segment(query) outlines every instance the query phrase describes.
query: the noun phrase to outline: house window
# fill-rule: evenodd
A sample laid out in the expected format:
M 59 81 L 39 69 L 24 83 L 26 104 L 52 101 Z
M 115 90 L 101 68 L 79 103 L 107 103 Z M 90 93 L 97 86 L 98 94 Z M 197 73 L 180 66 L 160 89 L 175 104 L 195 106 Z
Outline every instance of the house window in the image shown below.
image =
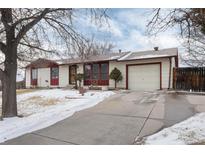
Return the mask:
M 100 75 L 99 72 L 100 74 L 99 69 L 99 64 L 93 64 L 92 75 L 92 79 L 94 80 L 98 80 Z
M 107 62 L 103 62 L 105 63 L 101 63 L 85 64 L 84 67 L 84 75 L 85 73 L 84 81 L 84 85 L 92 85 L 90 84 L 97 85 L 108 85 L 109 83 L 109 66 Z
M 91 77 L 91 65 L 87 64 L 84 66 L 84 72 L 85 76 L 84 77 L 86 81 L 88 78 L 88 81 Z
M 108 65 L 106 62 L 105 64 L 101 64 L 101 79 L 104 80 L 108 80 L 109 76 L 108 71 Z
M 31 69 L 31 85 L 37 85 L 37 72 L 38 74 L 37 70 L 38 69 Z
M 57 67 L 51 67 L 51 85 L 59 85 L 59 68 Z

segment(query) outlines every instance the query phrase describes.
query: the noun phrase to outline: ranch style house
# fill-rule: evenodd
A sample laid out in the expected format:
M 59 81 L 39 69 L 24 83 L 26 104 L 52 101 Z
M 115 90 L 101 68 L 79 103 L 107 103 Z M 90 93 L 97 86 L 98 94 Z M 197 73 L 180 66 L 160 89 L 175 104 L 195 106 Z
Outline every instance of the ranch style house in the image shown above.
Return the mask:
M 78 73 L 84 73 L 84 78 L 82 84 L 83 87 L 87 88 L 92 85 L 100 87 L 114 88 L 114 81 L 109 78 L 109 74 L 115 67 L 121 71 L 123 78 L 117 85 L 118 88 L 134 90 L 153 90 L 168 89 L 173 87 L 173 68 L 178 66 L 178 49 L 176 48 L 158 49 L 157 47 L 152 50 L 147 51 L 131 52 L 114 52 L 109 54 L 103 55 L 93 55 L 88 57 L 84 59 L 76 58 L 64 59 L 58 60 L 38 59 L 32 62 L 26 66 L 26 88 L 45 87 L 51 88 L 56 87 L 70 87 L 75 85 L 75 75 Z

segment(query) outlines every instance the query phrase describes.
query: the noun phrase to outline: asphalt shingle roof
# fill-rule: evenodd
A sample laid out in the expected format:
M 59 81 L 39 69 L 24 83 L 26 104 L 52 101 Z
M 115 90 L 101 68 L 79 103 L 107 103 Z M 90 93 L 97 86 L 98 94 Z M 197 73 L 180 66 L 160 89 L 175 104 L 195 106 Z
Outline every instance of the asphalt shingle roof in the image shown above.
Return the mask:
M 119 53 L 112 53 L 104 55 L 93 55 L 88 57 L 84 59 L 78 58 L 73 58 L 58 60 L 56 60 L 57 63 L 62 64 L 70 64 L 85 63 L 90 62 L 105 61 L 109 61 L 116 60 L 126 55 L 129 52 L 123 52 Z
M 35 61 L 28 65 L 26 67 L 34 65 L 40 67 L 42 66 L 40 65 L 48 65 L 51 63 L 62 65 L 67 64 L 72 64 L 85 63 L 103 61 L 124 61 L 131 60 L 146 59 L 157 58 L 170 57 L 177 56 L 178 54 L 178 49 L 176 48 L 168 48 L 166 49 L 160 49 L 156 51 L 154 50 L 143 51 L 133 52 L 114 52 L 109 54 L 103 55 L 92 55 L 84 59 L 80 58 L 73 58 L 65 59 L 55 60 L 39 59 Z

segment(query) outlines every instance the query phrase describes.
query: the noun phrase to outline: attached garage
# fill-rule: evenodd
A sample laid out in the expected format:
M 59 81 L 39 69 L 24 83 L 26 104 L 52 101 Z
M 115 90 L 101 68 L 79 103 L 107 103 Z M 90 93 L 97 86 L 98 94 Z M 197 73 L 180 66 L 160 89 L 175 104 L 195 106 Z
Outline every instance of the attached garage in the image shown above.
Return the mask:
M 148 91 L 157 90 L 161 89 L 161 63 L 152 63 L 148 64 L 135 64 L 127 65 L 127 88 L 131 90 L 139 90 Z

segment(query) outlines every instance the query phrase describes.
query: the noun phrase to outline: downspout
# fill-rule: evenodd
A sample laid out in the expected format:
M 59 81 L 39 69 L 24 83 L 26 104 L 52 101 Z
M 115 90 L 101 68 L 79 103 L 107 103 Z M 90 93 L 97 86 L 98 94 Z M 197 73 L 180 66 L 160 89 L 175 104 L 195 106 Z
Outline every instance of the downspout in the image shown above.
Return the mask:
M 30 66 L 30 88 L 34 88 L 32 86 L 32 68 Z
M 177 55 L 173 58 L 175 58 L 175 66 L 173 67 L 178 68 L 179 66 L 179 59 L 178 48 L 177 50 Z M 174 71 L 173 74 L 173 83 L 172 84 L 173 88 L 176 88 L 175 81 L 176 83 L 175 78 L 176 75 Z
M 172 62 L 172 57 L 169 57 L 169 76 L 168 89 L 170 89 L 171 81 L 171 76 Z

